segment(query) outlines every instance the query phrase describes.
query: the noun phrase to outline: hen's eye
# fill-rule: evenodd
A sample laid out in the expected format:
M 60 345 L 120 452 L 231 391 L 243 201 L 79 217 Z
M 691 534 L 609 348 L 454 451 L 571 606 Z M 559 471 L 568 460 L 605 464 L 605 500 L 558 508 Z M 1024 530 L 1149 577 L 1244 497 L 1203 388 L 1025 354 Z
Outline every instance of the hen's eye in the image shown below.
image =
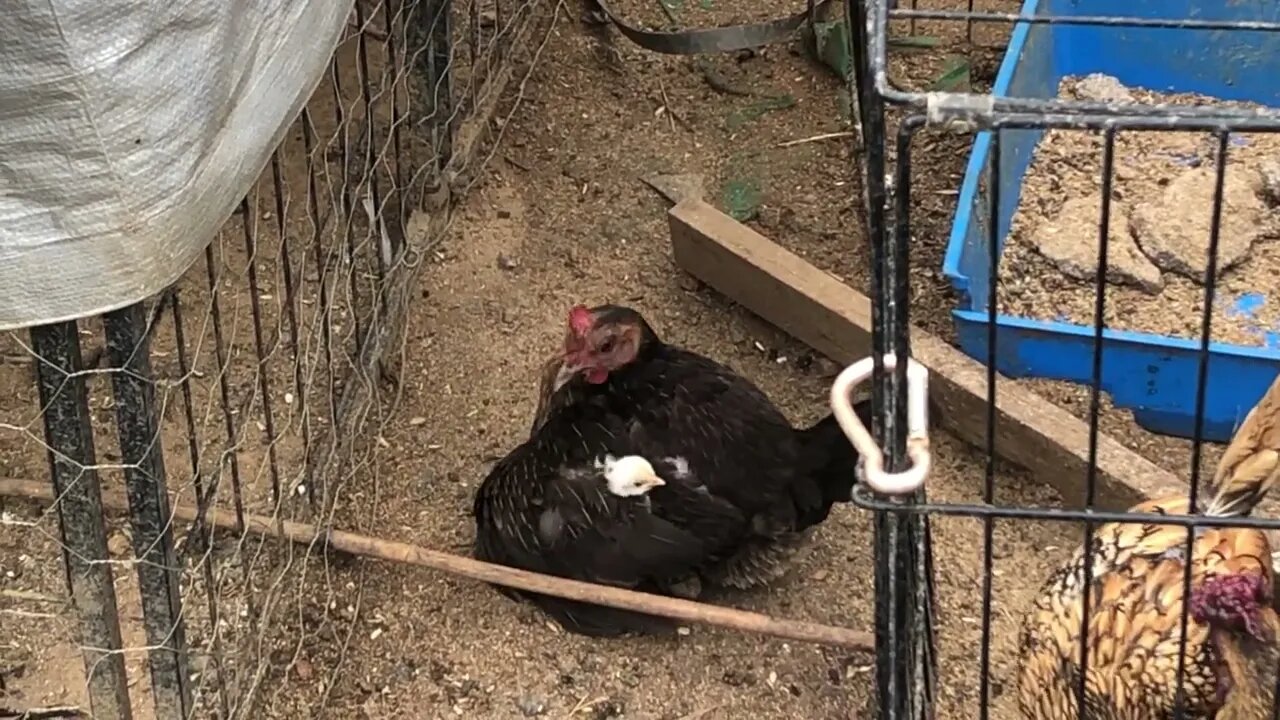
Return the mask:
M 611 353 L 615 346 L 615 339 L 612 337 L 608 337 L 603 341 L 599 347 L 599 353 Z

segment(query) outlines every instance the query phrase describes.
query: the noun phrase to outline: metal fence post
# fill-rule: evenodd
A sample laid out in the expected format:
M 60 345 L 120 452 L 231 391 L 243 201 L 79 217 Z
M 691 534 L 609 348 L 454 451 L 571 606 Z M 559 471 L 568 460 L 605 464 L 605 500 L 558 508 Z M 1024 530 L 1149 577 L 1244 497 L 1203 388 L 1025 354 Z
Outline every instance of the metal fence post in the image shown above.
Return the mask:
M 453 47 L 452 0 L 421 0 L 429 6 L 429 70 L 428 74 L 432 87 L 428 96 L 432 115 L 441 119 L 434 124 L 434 145 L 438 159 L 437 169 L 442 171 L 448 166 L 453 154 L 453 137 L 455 128 L 452 53 Z
M 99 479 L 94 466 L 96 462 L 86 381 L 79 373 L 84 369 L 76 323 L 72 321 L 33 328 L 30 335 L 37 358 L 36 369 L 52 482 L 56 500 L 68 588 L 79 617 L 80 636 L 92 713 L 101 720 L 129 720 L 131 716 L 112 568 L 107 562 L 108 554 Z
M 885 452 L 887 470 L 896 471 L 906 468 L 907 410 L 906 362 L 899 362 L 891 373 L 883 365 L 882 358 L 889 352 L 899 358 L 910 357 L 908 188 L 900 186 L 892 199 L 886 176 L 891 167 L 885 98 L 877 91 L 869 46 L 872 24 L 878 25 L 887 0 L 868 3 L 845 0 L 852 62 L 850 97 L 856 102 L 860 161 L 853 168 L 863 176 L 867 239 L 871 245 L 872 353 L 877 363 L 872 385 L 875 435 Z M 878 715 L 885 720 L 927 720 L 933 717 L 937 674 L 934 629 L 934 591 L 929 517 L 905 512 L 910 505 L 924 500 L 922 491 L 910 498 L 875 498 L 903 510 L 876 508 L 873 532 L 876 559 L 874 572 Z M 900 136 L 897 173 L 909 173 L 910 127 Z M 894 201 L 896 213 L 890 215 L 890 201 Z
M 180 572 L 173 545 L 170 510 L 151 367 L 148 316 L 142 302 L 104 315 L 106 350 L 112 373 L 112 382 L 117 411 L 118 432 L 127 489 L 146 634 L 149 647 L 149 661 L 157 718 L 187 718 L 192 708 L 186 643 L 180 597 Z

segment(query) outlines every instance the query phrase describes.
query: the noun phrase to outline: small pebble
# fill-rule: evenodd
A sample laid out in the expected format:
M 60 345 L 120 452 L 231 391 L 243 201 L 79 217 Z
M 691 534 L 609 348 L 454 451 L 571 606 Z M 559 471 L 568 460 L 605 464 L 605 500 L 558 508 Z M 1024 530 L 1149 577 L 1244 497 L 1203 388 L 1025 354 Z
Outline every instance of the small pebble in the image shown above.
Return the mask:
M 1094 73 L 1079 80 L 1076 87 L 1076 93 L 1081 99 L 1109 103 L 1125 103 L 1132 102 L 1134 98 L 1128 89 L 1116 77 L 1099 73 Z
M 527 696 L 517 701 L 517 707 L 524 716 L 531 717 L 542 715 L 546 709 L 545 703 L 534 697 Z
M 1280 161 L 1270 160 L 1263 163 L 1260 168 L 1264 193 L 1265 198 L 1270 206 L 1274 207 L 1280 204 Z
M 834 361 L 824 357 L 818 359 L 815 365 L 820 376 L 825 377 L 838 375 L 844 368 Z
M 113 555 L 126 555 L 130 554 L 130 542 L 123 532 L 112 533 L 107 543 L 109 553 Z
M 622 701 L 610 699 L 600 704 L 595 706 L 594 711 L 591 717 L 595 720 L 606 720 L 610 718 L 615 718 L 623 716 L 625 712 L 625 706 Z
M 685 274 L 680 274 L 677 280 L 677 285 L 683 290 L 690 292 L 697 291 L 700 287 L 701 283 L 698 279 L 691 275 Z

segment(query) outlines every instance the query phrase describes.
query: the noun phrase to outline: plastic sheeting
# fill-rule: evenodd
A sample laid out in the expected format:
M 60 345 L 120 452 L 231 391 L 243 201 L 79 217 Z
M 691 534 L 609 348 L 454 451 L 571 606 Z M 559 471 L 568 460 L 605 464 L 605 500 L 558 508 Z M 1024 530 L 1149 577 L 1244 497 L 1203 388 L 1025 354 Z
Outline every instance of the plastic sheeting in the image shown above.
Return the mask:
M 163 290 L 191 266 L 253 183 L 326 70 L 352 8 L 350 0 L 6 0 L 0 22 L 0 330 L 89 316 L 122 307 Z

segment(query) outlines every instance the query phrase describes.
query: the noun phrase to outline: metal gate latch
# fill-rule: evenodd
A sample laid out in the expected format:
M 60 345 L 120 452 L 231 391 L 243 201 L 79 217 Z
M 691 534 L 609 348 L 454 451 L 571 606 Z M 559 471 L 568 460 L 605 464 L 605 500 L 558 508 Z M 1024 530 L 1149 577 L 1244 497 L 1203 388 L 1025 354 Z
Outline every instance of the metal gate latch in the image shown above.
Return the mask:
M 921 487 L 931 468 L 931 458 L 928 434 L 928 370 L 912 358 L 907 359 L 908 435 L 906 449 L 911 465 L 901 472 L 889 473 L 884 470 L 884 454 L 853 409 L 851 398 L 853 390 L 871 375 L 874 367 L 874 357 L 866 357 L 844 369 L 833 382 L 830 401 L 833 413 L 841 428 L 860 455 L 859 467 L 863 481 L 879 494 L 901 495 L 914 493 Z M 896 366 L 896 355 L 888 352 L 884 357 L 885 371 L 892 371 Z

